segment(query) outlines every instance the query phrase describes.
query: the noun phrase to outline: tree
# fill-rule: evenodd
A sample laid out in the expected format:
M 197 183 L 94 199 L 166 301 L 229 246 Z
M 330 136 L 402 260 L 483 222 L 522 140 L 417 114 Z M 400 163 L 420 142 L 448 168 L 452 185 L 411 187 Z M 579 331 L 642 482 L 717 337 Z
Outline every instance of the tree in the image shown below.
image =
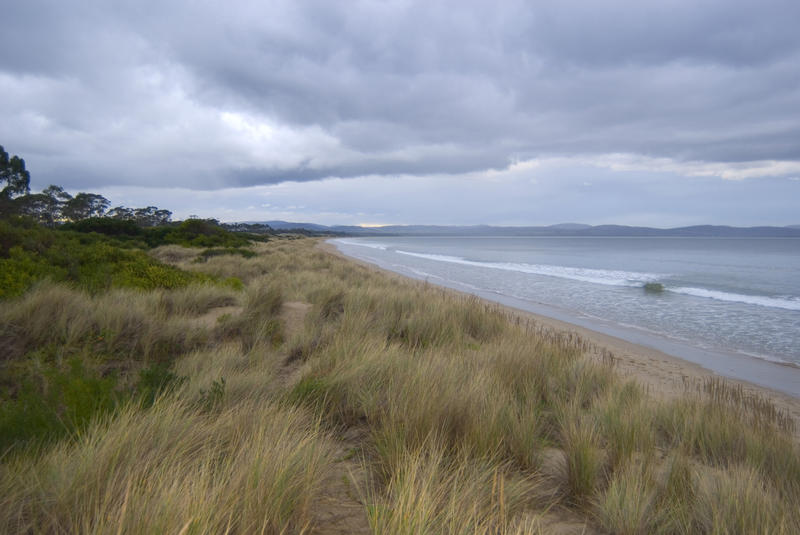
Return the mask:
M 5 217 L 18 214 L 18 207 L 14 201 L 14 197 L 29 193 L 30 176 L 29 172 L 25 169 L 25 161 L 17 156 L 10 156 L 0 144 L 0 217 Z
M 134 210 L 123 206 L 118 206 L 113 208 L 106 212 L 106 217 L 121 220 L 134 220 Z
M 55 199 L 43 193 L 29 194 L 13 199 L 15 213 L 31 217 L 39 222 L 48 226 L 53 226 L 60 216 L 60 209 Z
M 9 199 L 15 196 L 28 194 L 30 190 L 30 173 L 26 170 L 24 160 L 15 155 L 10 157 L 0 144 L 0 186 L 5 185 L 0 192 L 0 198 Z
M 81 192 L 65 203 L 62 212 L 62 216 L 72 221 L 77 221 L 93 217 L 102 217 L 110 203 L 106 198 L 101 195 Z
M 133 213 L 133 218 L 139 225 L 148 227 L 164 225 L 169 223 L 172 214 L 169 210 L 159 209 L 154 206 L 147 206 L 149 207 L 135 209 Z
M 21 215 L 29 216 L 41 222 L 46 223 L 50 209 L 49 197 L 42 194 L 29 194 L 17 198 L 13 200 L 13 204 L 15 213 Z
M 72 196 L 61 187 L 56 185 L 50 185 L 42 191 L 42 193 L 62 203 L 64 203 L 72 199 Z
M 42 195 L 47 197 L 47 204 L 48 212 L 43 222 L 51 226 L 57 222 L 63 219 L 63 211 L 66 203 L 72 200 L 72 196 L 61 187 L 56 185 L 50 185 L 42 191 Z

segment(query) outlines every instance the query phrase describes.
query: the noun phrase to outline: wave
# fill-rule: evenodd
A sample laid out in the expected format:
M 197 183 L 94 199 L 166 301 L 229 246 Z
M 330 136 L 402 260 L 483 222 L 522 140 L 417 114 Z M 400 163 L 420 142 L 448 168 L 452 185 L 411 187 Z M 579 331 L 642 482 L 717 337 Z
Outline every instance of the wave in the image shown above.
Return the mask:
M 337 239 L 332 241 L 336 243 L 347 245 L 359 246 L 382 250 L 387 250 L 387 245 L 379 243 L 375 243 L 363 242 L 353 240 L 345 239 Z
M 632 272 L 619 270 L 608 270 L 570 267 L 539 264 L 488 262 L 471 261 L 460 257 L 442 255 L 418 253 L 400 250 L 395 250 L 399 254 L 443 262 L 509 271 L 548 276 L 593 283 L 614 286 L 639 287 L 645 283 L 657 280 L 664 276 L 659 274 Z
M 755 295 L 738 294 L 700 288 L 686 287 L 678 287 L 674 288 L 667 288 L 668 291 L 680 294 L 688 295 L 730 302 L 735 302 L 759 306 L 784 309 L 789 310 L 800 311 L 800 299 L 790 297 L 784 298 Z
M 442 280 L 447 280 L 440 276 L 416 269 L 406 266 L 398 266 L 407 269 L 411 272 L 421 277 L 428 278 L 432 278 Z
M 462 257 L 395 250 L 399 254 L 442 262 L 493 269 L 548 276 L 611 286 L 642 287 L 648 283 L 656 283 L 667 276 L 662 274 L 635 272 L 619 270 L 607 270 L 538 264 L 471 261 Z M 663 291 L 703 298 L 797 311 L 800 311 L 800 299 L 793 297 L 776 297 L 740 294 L 690 287 L 675 287 L 663 286 Z

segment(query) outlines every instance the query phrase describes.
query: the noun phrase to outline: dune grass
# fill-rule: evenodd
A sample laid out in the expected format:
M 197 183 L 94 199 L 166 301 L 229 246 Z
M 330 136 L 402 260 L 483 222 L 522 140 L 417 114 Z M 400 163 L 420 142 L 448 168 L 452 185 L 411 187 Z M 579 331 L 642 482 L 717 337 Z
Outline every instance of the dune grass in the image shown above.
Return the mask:
M 308 509 L 330 463 L 331 450 L 316 421 L 303 411 L 260 400 L 241 400 L 236 406 L 212 415 L 203 414 L 193 406 L 164 398 L 144 413 L 135 406 L 128 406 L 111 418 L 100 420 L 72 441 L 62 443 L 31 458 L 16 459 L 3 464 L 0 488 L 0 531 L 7 533 L 270 533 L 293 532 L 307 527 Z
M 126 397 L 58 439 L 7 451 L 0 463 L 0 532 L 325 533 L 325 525 L 313 524 L 319 496 L 340 460 L 333 455 L 340 437 L 353 430 L 359 438 L 357 456 L 366 476 L 355 482 L 363 508 L 363 527 L 375 533 L 547 533 L 565 518 L 584 523 L 588 532 L 631 533 L 800 533 L 800 451 L 792 433 L 793 422 L 766 399 L 750 397 L 723 382 L 711 382 L 675 401 L 653 400 L 638 385 L 617 378 L 610 359 L 589 359 L 585 340 L 510 316 L 500 308 L 430 286 L 377 273 L 319 250 L 314 240 L 274 241 L 253 247 L 256 256 L 209 255 L 206 261 L 194 262 L 202 252 L 165 245 L 152 253 L 181 269 L 243 280 L 244 290 L 210 285 L 146 291 L 112 290 L 92 296 L 54 284 L 41 284 L 0 311 L 0 341 L 11 356 L 3 366 L 9 399 L 14 399 L 13 381 L 42 362 L 58 362 L 64 355 L 83 355 L 103 379 L 113 368 L 121 384 L 135 384 L 152 363 L 168 365 L 159 377 L 170 377 L 172 388 L 155 390 L 149 405 Z M 282 312 L 287 301 L 311 304 L 303 325 L 289 332 Z M 232 311 L 209 323 L 197 319 L 220 306 Z

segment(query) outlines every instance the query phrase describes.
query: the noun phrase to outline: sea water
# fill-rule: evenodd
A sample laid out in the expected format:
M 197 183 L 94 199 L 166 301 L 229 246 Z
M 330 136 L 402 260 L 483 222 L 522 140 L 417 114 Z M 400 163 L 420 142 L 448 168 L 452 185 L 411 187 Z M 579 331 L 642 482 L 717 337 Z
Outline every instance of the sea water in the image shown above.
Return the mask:
M 481 295 L 513 306 L 568 321 L 691 360 L 723 374 L 751 380 L 800 396 L 800 287 L 800 238 L 574 237 L 387 237 L 337 239 L 332 241 L 343 253 L 416 278 Z

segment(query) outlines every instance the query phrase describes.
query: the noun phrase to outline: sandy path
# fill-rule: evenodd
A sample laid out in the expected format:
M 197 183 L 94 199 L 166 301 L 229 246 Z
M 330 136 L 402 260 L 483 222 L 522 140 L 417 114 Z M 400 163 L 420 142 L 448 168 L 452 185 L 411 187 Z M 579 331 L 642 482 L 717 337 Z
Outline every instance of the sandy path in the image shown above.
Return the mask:
M 658 398 L 669 399 L 686 395 L 687 391 L 694 391 L 708 379 L 719 375 L 698 365 L 649 347 L 639 345 L 583 327 L 487 300 L 486 302 L 504 309 L 514 316 L 534 323 L 538 326 L 558 331 L 575 333 L 590 344 L 591 348 L 588 354 L 593 358 L 600 359 L 609 354 L 613 356 L 617 372 L 622 376 L 636 380 L 652 395 Z M 761 396 L 773 402 L 778 409 L 791 416 L 795 422 L 795 438 L 800 439 L 800 399 L 781 392 L 751 383 L 726 377 L 725 381 L 732 385 L 739 385 L 746 395 Z M 339 257 L 393 277 L 411 280 L 397 273 L 383 269 L 375 265 L 343 254 L 332 244 L 322 241 L 317 245 L 320 249 Z M 439 287 L 458 296 L 470 295 L 450 288 Z
M 360 463 L 358 454 L 361 450 L 363 439 L 359 430 L 352 429 L 341 432 L 335 432 L 331 437 L 335 458 L 331 470 L 311 508 L 312 525 L 309 533 L 313 535 L 355 535 L 372 533 L 357 485 L 365 487 L 366 475 Z M 281 318 L 286 339 L 290 340 L 303 330 L 306 317 L 312 306 L 308 303 L 298 302 L 285 302 L 282 307 Z M 287 388 L 299 379 L 301 364 L 296 361 L 288 361 L 277 375 Z

